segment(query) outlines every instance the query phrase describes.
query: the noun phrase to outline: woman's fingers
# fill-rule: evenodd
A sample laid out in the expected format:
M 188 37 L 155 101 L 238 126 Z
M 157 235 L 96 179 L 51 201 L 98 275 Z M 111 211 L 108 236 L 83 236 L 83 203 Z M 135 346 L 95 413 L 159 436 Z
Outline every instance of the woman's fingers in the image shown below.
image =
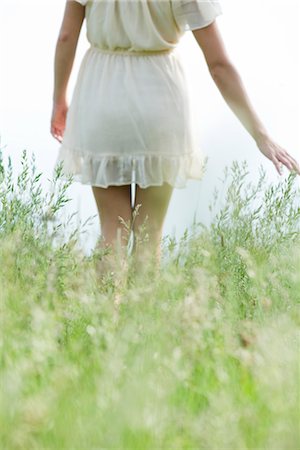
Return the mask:
M 282 147 L 275 142 L 275 141 L 269 137 L 271 136 L 267 136 L 262 139 L 260 139 L 257 143 L 259 150 L 269 159 L 273 162 L 277 171 L 281 176 L 282 172 L 282 165 L 284 165 L 291 171 L 295 171 L 300 176 L 300 166 L 298 162 Z
M 292 157 L 286 152 L 285 153 L 281 152 L 278 152 L 275 156 L 273 160 L 273 162 L 279 174 L 281 175 L 281 168 L 283 163 L 290 171 L 294 171 L 300 175 L 300 169 L 299 165 L 296 160 Z
M 65 128 L 66 118 L 68 110 L 68 106 L 66 102 L 61 102 L 63 103 L 58 103 L 54 104 L 52 112 L 51 121 L 51 129 L 50 131 L 53 137 L 60 143 L 62 142 L 64 132 Z
M 62 135 L 61 130 L 56 127 L 52 126 L 51 127 L 51 133 L 54 138 L 60 143 L 62 142 Z
M 288 164 L 290 164 L 290 166 L 291 170 L 295 169 L 294 170 L 299 173 L 300 169 L 300 166 L 296 159 L 291 156 L 285 149 L 279 146 L 279 154 L 284 158 L 288 160 Z
M 295 171 L 300 175 L 300 168 L 298 162 L 290 155 L 286 152 L 283 154 L 281 153 L 279 157 L 281 162 L 286 165 L 287 168 L 292 171 L 294 170 Z
M 278 157 L 281 162 L 290 170 L 293 170 L 293 165 L 291 161 L 289 160 L 288 156 L 285 156 L 280 154 Z
M 274 164 L 277 171 L 279 175 L 282 175 L 282 165 L 276 158 L 275 156 L 272 160 L 273 164 Z
M 295 171 L 300 175 L 300 166 L 298 162 L 291 156 L 289 155 L 290 160 L 291 160 Z

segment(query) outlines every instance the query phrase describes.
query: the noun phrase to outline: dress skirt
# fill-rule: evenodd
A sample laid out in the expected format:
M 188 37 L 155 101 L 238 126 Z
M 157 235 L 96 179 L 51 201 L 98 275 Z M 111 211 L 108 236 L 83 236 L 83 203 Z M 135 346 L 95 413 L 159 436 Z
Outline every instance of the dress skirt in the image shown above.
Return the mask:
M 207 159 L 200 147 L 195 116 L 192 111 L 190 94 L 184 67 L 177 47 L 165 50 L 132 52 L 119 50 L 112 51 L 91 45 L 86 52 L 81 63 L 66 120 L 66 125 L 56 164 L 63 163 L 63 178 L 72 174 L 74 181 L 94 186 L 105 187 L 136 183 L 141 187 L 158 186 L 166 182 L 177 188 L 184 188 L 188 179 L 202 179 Z

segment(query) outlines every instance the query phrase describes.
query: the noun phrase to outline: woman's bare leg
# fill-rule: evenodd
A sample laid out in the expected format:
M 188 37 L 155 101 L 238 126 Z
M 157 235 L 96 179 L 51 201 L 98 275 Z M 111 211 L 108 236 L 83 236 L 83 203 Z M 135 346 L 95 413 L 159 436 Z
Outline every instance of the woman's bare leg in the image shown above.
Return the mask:
M 111 271 L 116 272 L 121 268 L 117 267 L 126 256 L 126 252 L 129 235 L 128 231 L 119 219 L 119 215 L 127 223 L 130 229 L 132 216 L 131 199 L 131 184 L 120 186 L 111 186 L 104 188 L 92 186 L 92 189 L 97 206 L 99 215 L 101 230 L 101 241 L 97 246 L 101 248 L 108 248 L 108 253 L 102 262 L 101 260 L 103 272 Z
M 134 232 L 134 258 L 138 271 L 149 262 L 159 267 L 161 256 L 161 247 L 162 231 L 165 218 L 173 190 L 173 187 L 166 182 L 161 186 L 151 186 L 147 188 L 142 188 L 137 185 L 136 188 L 135 206 L 140 205 L 138 212 L 132 223 L 132 228 Z

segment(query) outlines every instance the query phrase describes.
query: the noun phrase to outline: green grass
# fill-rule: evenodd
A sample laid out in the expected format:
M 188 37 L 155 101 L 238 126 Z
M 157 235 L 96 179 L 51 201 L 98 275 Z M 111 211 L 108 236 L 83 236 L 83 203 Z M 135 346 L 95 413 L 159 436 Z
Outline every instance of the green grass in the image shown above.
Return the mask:
M 149 450 L 166 449 L 244 450 L 248 449 L 299 450 L 299 377 L 300 223 L 299 190 L 296 186 L 296 175 L 291 173 L 278 183 L 268 184 L 263 169 L 256 185 L 247 182 L 247 164 L 234 163 L 225 173 L 226 190 L 224 204 L 209 227 L 195 223 L 178 242 L 168 236 L 164 238 L 162 269 L 155 276 L 150 267 L 143 279 L 129 274 L 126 286 L 118 287 L 113 274 L 100 278 L 97 268 L 102 256 L 98 251 L 87 257 L 78 245 L 79 236 L 83 233 L 85 224 L 72 228 L 72 217 L 63 216 L 67 190 L 72 181 L 62 182 L 59 168 L 48 192 L 42 192 L 41 174 L 37 174 L 33 158 L 30 163 L 24 150 L 22 157 L 22 169 L 14 182 L 11 160 L 6 168 L 0 160 L 0 235 L 1 365 L 1 450 L 81 450 L 112 449 Z M 210 210 L 213 215 L 218 198 L 217 190 Z M 117 309 L 115 302 L 117 292 L 121 300 Z

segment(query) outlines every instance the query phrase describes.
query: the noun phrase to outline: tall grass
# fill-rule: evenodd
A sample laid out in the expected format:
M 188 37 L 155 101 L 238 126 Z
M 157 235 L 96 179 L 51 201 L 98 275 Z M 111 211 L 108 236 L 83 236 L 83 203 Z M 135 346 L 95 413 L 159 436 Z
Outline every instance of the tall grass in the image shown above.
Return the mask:
M 0 209 L 1 361 L 1 449 L 31 450 L 158 449 L 248 449 L 295 450 L 299 448 L 299 310 L 300 288 L 299 190 L 295 185 L 295 174 L 290 173 L 283 181 L 268 185 L 263 169 L 257 184 L 247 183 L 247 163 L 235 163 L 225 170 L 226 194 L 223 207 L 216 213 L 209 228 L 198 222 L 177 242 L 169 236 L 164 238 L 162 268 L 157 272 L 145 270 L 144 277 L 134 276 L 129 270 L 126 284 L 118 285 L 114 272 L 100 278 L 98 270 L 103 254 L 98 251 L 87 257 L 77 244 L 86 224 L 70 228 L 72 216 L 65 219 L 62 213 L 67 202 L 67 190 L 73 180 L 62 182 L 59 167 L 47 193 L 42 193 L 41 174 L 36 173 L 34 158 L 30 162 L 24 150 L 21 171 L 14 183 L 11 160 L 6 169 L 1 158 Z M 212 214 L 219 198 L 216 190 L 214 203 L 209 206 Z

